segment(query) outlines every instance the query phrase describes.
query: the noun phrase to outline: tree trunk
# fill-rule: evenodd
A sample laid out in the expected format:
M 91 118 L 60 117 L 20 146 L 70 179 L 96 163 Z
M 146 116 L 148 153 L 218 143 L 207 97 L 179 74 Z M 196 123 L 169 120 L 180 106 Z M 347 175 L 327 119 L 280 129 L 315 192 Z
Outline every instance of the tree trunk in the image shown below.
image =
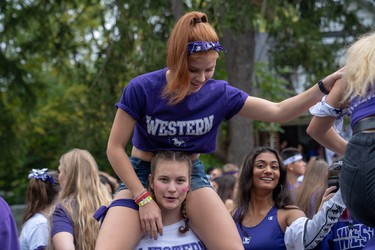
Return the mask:
M 171 4 L 171 9 L 172 13 L 176 20 L 178 20 L 184 13 L 184 5 L 182 1 L 180 0 L 170 0 Z
M 229 28 L 222 23 L 221 24 L 223 35 L 222 42 L 227 51 L 225 55 L 225 62 L 227 70 L 228 79 L 228 83 L 250 94 L 251 95 L 254 66 L 255 34 L 254 27 L 248 27 L 241 30 L 236 30 Z M 218 146 L 218 152 L 222 154 L 219 157 L 226 162 L 231 162 L 237 164 L 241 164 L 244 157 L 253 147 L 254 144 L 252 120 L 238 116 L 234 116 L 228 123 L 228 131 L 225 138 L 220 138 L 220 142 L 226 141 Z

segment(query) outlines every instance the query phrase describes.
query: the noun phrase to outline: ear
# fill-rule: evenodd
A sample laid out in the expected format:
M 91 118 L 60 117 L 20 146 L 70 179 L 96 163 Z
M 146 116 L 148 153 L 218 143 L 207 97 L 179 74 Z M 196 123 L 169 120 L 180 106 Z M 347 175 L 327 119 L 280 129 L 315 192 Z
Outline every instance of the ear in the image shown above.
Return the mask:
M 292 171 L 294 170 L 293 163 L 291 163 L 287 165 L 286 168 L 287 170 Z
M 154 188 L 153 179 L 151 174 L 149 174 L 148 179 L 150 188 L 154 189 L 152 188 Z

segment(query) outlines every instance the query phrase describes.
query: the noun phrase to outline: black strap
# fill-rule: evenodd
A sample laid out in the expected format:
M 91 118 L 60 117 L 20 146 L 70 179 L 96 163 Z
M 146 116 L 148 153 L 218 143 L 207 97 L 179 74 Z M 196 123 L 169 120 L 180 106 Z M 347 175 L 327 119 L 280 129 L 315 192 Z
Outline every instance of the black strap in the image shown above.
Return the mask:
M 363 119 L 362 119 L 356 123 L 355 124 L 353 127 L 353 134 L 355 134 L 365 130 L 374 129 L 375 129 L 375 116 L 369 116 L 371 117 L 367 117 Z

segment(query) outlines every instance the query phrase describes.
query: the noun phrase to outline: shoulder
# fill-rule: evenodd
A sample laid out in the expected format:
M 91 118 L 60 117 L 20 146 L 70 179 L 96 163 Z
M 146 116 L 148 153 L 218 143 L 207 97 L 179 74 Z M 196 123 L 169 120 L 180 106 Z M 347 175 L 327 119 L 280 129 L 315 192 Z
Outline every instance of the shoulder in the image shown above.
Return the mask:
M 297 217 L 305 216 L 304 212 L 297 206 L 293 205 L 289 205 L 284 208 L 280 209 L 279 210 L 280 213 L 283 214 L 288 217 L 299 216 Z
M 224 80 L 219 80 L 211 78 L 210 80 L 205 83 L 205 86 L 211 88 L 212 90 L 219 91 L 224 91 L 229 92 L 227 91 L 236 92 L 243 92 L 242 90 L 235 87 L 231 85 L 226 81 Z
M 306 217 L 305 213 L 298 207 L 293 205 L 289 205 L 284 208 L 280 208 L 278 211 L 278 216 L 280 225 L 284 232 L 285 232 L 286 227 L 290 226 L 295 220 L 301 217 Z
M 1 225 L 11 223 L 11 221 L 15 221 L 14 220 L 10 207 L 6 201 L 0 195 L 0 223 Z M 1 229 L 2 225 L 1 227 L 0 225 L 0 231 Z
M 62 232 L 67 232 L 71 234 L 73 234 L 73 222 L 70 218 L 68 214 L 65 210 L 61 204 L 57 205 L 53 213 L 51 225 L 51 234 L 52 238 L 55 234 Z
M 25 222 L 24 227 L 26 226 L 37 227 L 40 225 L 48 225 L 48 219 L 46 217 L 39 213 L 36 213 L 29 219 Z
M 233 200 L 232 199 L 228 199 L 225 201 L 225 205 L 229 212 L 233 212 L 235 208 L 235 204 Z
M 3 198 L 3 197 L 0 196 L 0 224 L 4 219 L 8 218 L 9 214 L 10 214 L 10 210 L 9 206 Z
M 66 210 L 61 204 L 58 204 L 55 208 L 55 209 L 52 216 L 52 222 L 55 223 L 60 222 L 62 221 L 66 223 L 73 224 L 73 221 L 71 221 L 69 213 Z
M 165 83 L 166 81 L 166 73 L 167 69 L 165 68 L 162 69 L 154 71 L 139 75 L 135 77 L 129 82 L 128 86 L 147 86 L 146 83 L 153 83 L 153 85 L 157 84 L 158 83 Z

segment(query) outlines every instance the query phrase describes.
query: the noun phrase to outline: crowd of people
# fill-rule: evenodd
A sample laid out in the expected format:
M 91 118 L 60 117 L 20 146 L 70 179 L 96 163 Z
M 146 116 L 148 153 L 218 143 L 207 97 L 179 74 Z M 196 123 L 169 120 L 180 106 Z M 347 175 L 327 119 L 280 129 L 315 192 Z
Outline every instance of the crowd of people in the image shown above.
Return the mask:
M 57 170 L 37 169 L 30 171 L 23 226 L 19 239 L 10 210 L 4 201 L 0 199 L 0 243 L 9 249 L 163 249 L 367 249 L 374 248 L 375 204 L 374 169 L 375 111 L 375 32 L 358 39 L 348 50 L 348 60 L 345 67 L 327 76 L 305 92 L 277 103 L 252 96 L 222 80 L 212 79 L 219 53 L 226 50 L 220 43 L 214 28 L 209 24 L 207 15 L 200 12 L 189 12 L 180 18 L 171 33 L 167 46 L 167 67 L 132 79 L 124 89 L 120 99 L 116 104 L 117 110 L 108 141 L 107 154 L 110 163 L 121 182 L 105 173 L 100 171 L 93 156 L 86 150 L 74 148 L 61 156 Z M 207 174 L 199 155 L 214 152 L 220 123 L 237 115 L 250 119 L 271 122 L 282 122 L 293 119 L 308 110 L 314 115 L 307 131 L 320 144 L 343 156 L 339 169 L 335 168 L 336 178 L 329 179 L 331 173 L 327 161 L 313 157 L 306 163 L 299 149 L 287 147 L 281 150 L 265 146 L 256 147 L 243 157 L 241 165 L 229 163 L 212 169 Z M 347 142 L 339 136 L 336 130 L 345 114 L 352 115 L 353 138 Z M 132 147 L 130 156 L 124 150 L 131 139 Z M 337 180 L 334 186 L 329 185 L 333 179 Z

